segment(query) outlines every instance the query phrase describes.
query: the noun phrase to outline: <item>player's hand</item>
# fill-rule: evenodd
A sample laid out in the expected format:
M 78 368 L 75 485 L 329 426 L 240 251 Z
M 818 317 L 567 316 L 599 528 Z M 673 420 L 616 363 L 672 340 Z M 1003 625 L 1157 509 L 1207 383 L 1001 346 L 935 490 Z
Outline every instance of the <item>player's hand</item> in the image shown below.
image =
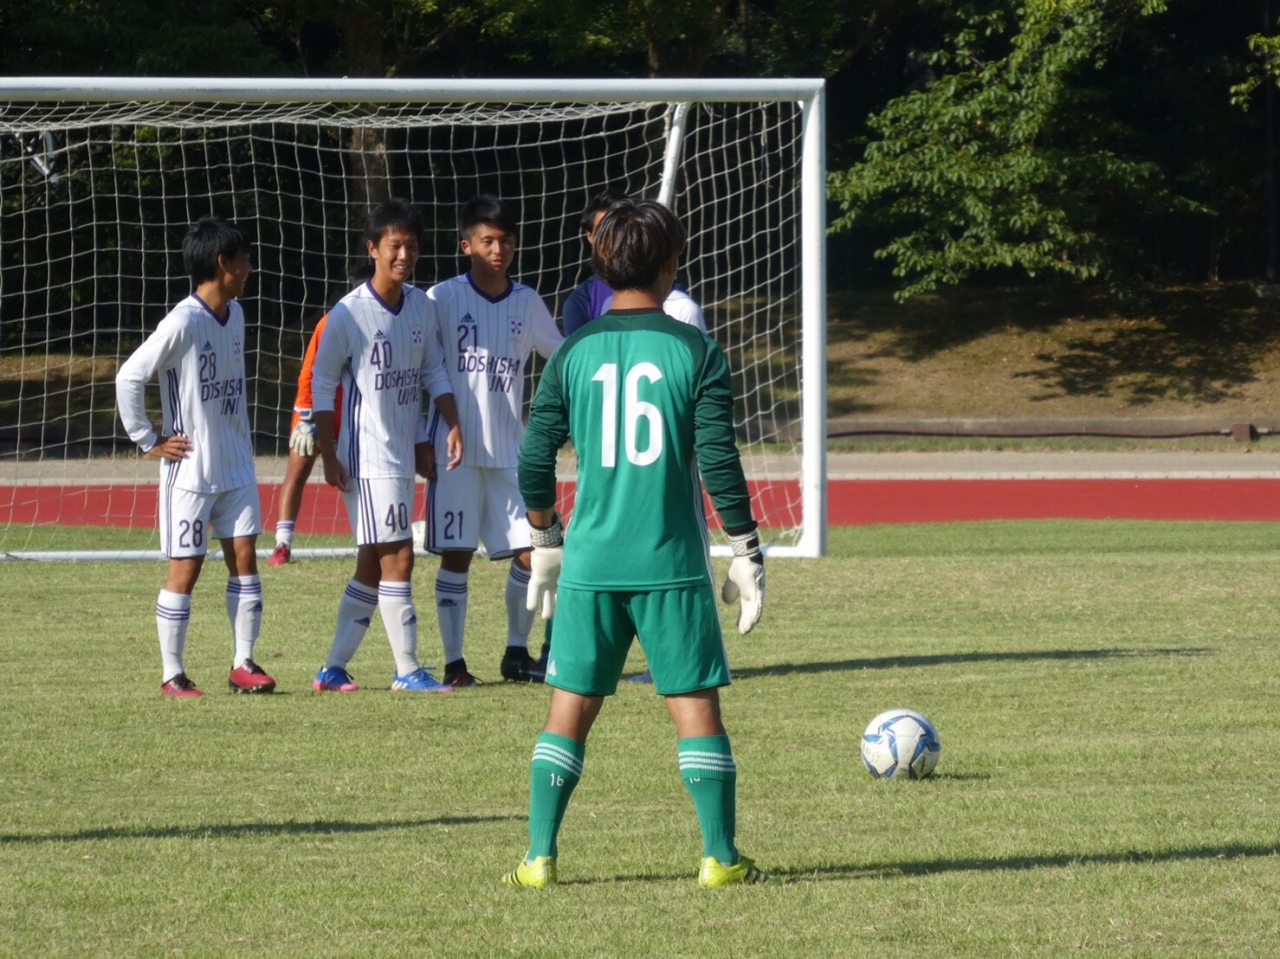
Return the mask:
M 415 471 L 426 480 L 433 481 L 437 478 L 437 467 L 434 447 L 430 442 L 417 443 L 414 448 L 415 456 Z
M 722 600 L 729 604 L 740 600 L 738 627 L 740 634 L 746 634 L 759 622 L 763 614 L 765 585 L 765 568 L 757 530 L 729 537 L 734 554 L 721 594 Z
M 187 458 L 193 447 L 192 441 L 187 437 L 179 435 L 158 437 L 157 441 L 144 455 L 148 457 L 162 459 L 174 462 L 179 462 Z
M 531 534 L 533 549 L 530 558 L 531 575 L 527 590 L 526 608 L 531 611 L 540 611 L 544 619 L 553 619 L 556 602 L 556 589 L 563 561 L 563 528 L 557 514 L 550 528 L 540 529 L 531 525 Z
M 464 446 L 460 424 L 450 429 L 447 438 L 447 451 L 449 459 L 445 470 L 453 470 L 462 463 L 464 452 Z
M 324 475 L 326 483 L 344 493 L 349 491 L 351 487 L 350 474 L 336 456 L 324 457 Z
M 312 419 L 310 410 L 301 410 L 299 421 L 290 438 L 290 447 L 292 451 L 305 458 L 312 458 L 316 453 L 316 427 Z

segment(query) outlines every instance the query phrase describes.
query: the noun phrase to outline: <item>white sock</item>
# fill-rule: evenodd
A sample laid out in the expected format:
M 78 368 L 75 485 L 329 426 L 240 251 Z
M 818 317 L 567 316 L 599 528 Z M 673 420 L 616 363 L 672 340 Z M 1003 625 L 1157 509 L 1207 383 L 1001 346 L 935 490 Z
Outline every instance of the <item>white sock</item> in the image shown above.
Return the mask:
M 191 596 L 161 589 L 159 593 L 156 609 L 156 618 L 163 669 L 162 682 L 167 682 L 184 671 L 183 656 L 190 617 Z
M 378 604 L 396 665 L 397 675 L 403 677 L 418 670 L 420 666 L 416 653 L 417 647 L 417 625 L 416 610 L 412 597 L 411 583 L 382 581 L 378 590 Z
M 527 594 L 531 573 L 513 562 L 510 567 L 510 571 L 505 590 L 505 595 L 508 623 L 508 645 L 527 649 L 530 634 L 534 624 L 536 611 L 527 610 Z
M 291 548 L 293 540 L 295 525 L 295 521 L 282 520 L 278 520 L 275 529 L 275 544 L 277 547 L 282 546 Z
M 256 574 L 249 576 L 229 577 L 225 596 L 227 613 L 231 625 L 235 649 L 233 667 L 238 667 L 252 657 L 256 642 L 260 635 L 263 609 L 263 599 L 260 575 Z
M 469 594 L 468 587 L 468 573 L 453 572 L 440 569 L 437 575 L 435 589 L 438 622 L 444 650 L 444 663 L 451 663 L 463 657 L 464 635 Z
M 325 668 L 338 667 L 344 669 L 354 656 L 370 625 L 372 615 L 378 605 L 378 592 L 353 579 L 348 584 L 340 601 L 334 638 Z

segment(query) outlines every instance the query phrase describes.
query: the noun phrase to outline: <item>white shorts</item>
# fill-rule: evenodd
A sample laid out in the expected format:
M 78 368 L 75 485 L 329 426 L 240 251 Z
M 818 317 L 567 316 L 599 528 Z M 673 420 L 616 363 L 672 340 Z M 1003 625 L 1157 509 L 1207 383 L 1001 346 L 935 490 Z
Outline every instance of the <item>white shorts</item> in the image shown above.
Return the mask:
M 343 494 L 353 532 L 358 546 L 393 543 L 413 538 L 412 526 L 416 487 L 415 478 L 352 479 L 352 490 Z
M 516 468 L 501 468 L 460 466 L 451 471 L 440 469 L 437 479 L 428 483 L 425 549 L 434 554 L 456 550 L 474 550 L 483 542 L 490 560 L 500 560 L 531 547 L 530 533 L 519 488 Z
M 161 550 L 170 559 L 201 557 L 207 555 L 210 539 L 227 539 L 256 536 L 262 532 L 259 491 L 255 484 L 215 493 L 198 492 L 169 487 L 161 483 L 159 497 L 159 527 Z

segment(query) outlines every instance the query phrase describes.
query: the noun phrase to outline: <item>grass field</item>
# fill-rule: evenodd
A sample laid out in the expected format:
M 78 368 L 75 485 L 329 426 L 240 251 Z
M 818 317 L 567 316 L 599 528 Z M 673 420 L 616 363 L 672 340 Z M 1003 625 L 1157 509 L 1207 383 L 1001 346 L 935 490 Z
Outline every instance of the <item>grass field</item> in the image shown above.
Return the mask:
M 1280 956 L 1280 764 L 1280 602 L 1275 583 L 1280 544 L 1270 524 L 1040 523 L 832 529 L 830 558 L 771 562 L 766 620 L 755 634 L 727 640 L 736 680 L 723 699 L 740 773 L 739 845 L 783 881 L 767 887 L 701 891 L 693 880 L 700 851 L 693 808 L 678 779 L 673 732 L 653 688 L 625 684 L 600 718 L 561 838 L 560 887 L 543 894 L 501 887 L 496 878 L 523 853 L 528 758 L 545 710 L 546 689 L 495 684 L 447 697 L 388 694 L 391 657 L 376 623 L 351 669 L 371 690 L 347 696 L 310 694 L 309 680 L 324 656 L 347 562 L 313 561 L 265 571 L 266 622 L 259 656 L 283 690 L 273 697 L 238 698 L 224 692 L 229 653 L 220 571 L 211 567 L 196 593 L 187 668 L 210 694 L 200 701 L 162 701 L 152 610 L 163 573 L 159 564 L 0 564 L 0 668 L 0 956 L 951 956 Z M 937 777 L 918 783 L 871 780 L 857 755 L 861 730 L 875 712 L 905 704 L 929 714 L 945 745 Z M 469 663 L 482 678 L 496 678 L 503 626 L 500 569 L 486 565 L 473 576 Z M 417 577 L 426 660 L 439 657 L 426 562 Z

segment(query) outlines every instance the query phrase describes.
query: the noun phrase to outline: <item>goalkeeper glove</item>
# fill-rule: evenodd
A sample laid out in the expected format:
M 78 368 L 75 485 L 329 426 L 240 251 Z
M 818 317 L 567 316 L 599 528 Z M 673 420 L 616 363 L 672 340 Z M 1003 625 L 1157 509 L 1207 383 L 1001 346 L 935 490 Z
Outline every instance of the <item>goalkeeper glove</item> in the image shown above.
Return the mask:
M 303 457 L 310 458 L 316 454 L 316 427 L 312 420 L 311 410 L 299 410 L 299 421 L 292 433 L 290 439 L 290 447 L 294 452 Z
M 757 529 L 741 533 L 729 533 L 733 556 L 721 594 L 722 601 L 730 604 L 741 599 L 738 622 L 738 629 L 741 634 L 747 634 L 761 619 L 764 605 L 765 579 L 764 563 Z
M 556 602 L 556 588 L 563 561 L 563 527 L 557 513 L 551 527 L 543 529 L 531 525 L 531 538 L 533 549 L 530 559 L 531 573 L 527 591 L 526 608 L 531 611 L 540 611 L 544 619 L 553 619 Z

